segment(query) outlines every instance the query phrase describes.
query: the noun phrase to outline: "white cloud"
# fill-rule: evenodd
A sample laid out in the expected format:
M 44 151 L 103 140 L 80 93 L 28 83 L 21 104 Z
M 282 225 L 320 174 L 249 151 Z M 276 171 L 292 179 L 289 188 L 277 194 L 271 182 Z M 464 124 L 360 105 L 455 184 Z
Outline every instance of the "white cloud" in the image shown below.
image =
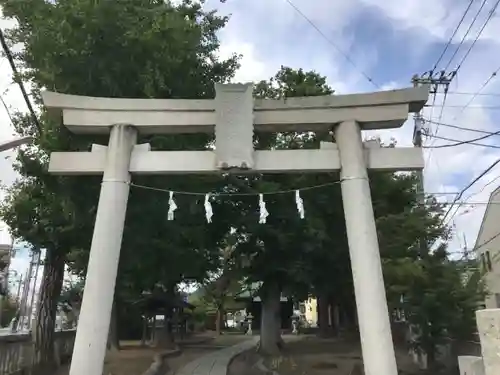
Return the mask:
M 441 0 L 437 0 L 406 1 L 402 7 L 400 0 L 388 0 L 384 1 L 372 0 L 360 0 L 363 4 L 377 8 L 393 21 L 398 28 L 415 31 L 423 37 L 427 39 L 448 40 L 458 24 L 470 2 L 469 1 Z M 486 18 L 493 9 L 496 0 L 488 0 L 485 4 L 465 40 L 470 41 L 474 40 L 477 34 L 483 25 Z M 456 40 L 461 40 L 480 8 L 482 0 L 474 3 L 467 13 L 461 26 L 456 35 Z M 482 36 L 482 40 L 486 39 L 495 41 L 500 29 L 500 20 L 494 16 L 486 27 Z

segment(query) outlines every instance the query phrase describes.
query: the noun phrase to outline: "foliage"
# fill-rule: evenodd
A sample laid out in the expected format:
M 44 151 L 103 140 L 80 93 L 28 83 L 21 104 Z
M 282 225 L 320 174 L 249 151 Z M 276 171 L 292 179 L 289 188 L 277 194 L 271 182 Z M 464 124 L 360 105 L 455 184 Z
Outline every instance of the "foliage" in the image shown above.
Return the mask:
M 444 245 L 442 247 L 422 258 L 407 264 L 399 271 L 401 277 L 405 278 L 404 282 L 400 280 L 399 285 L 402 298 L 400 305 L 405 314 L 407 320 L 414 329 L 414 345 L 429 354 L 429 362 L 433 364 L 438 345 L 448 343 L 450 339 L 463 340 L 471 340 L 476 330 L 475 310 L 485 301 L 486 293 L 484 282 L 480 271 L 471 267 L 469 262 L 449 260 Z
M 205 12 L 198 3 L 187 1 L 176 7 L 171 2 L 137 0 L 129 1 L 126 6 L 119 2 L 84 3 L 72 1 L 50 3 L 36 0 L 25 2 L 3 0 L 4 14 L 17 18 L 21 25 L 10 34 L 12 42 L 22 43 L 24 47 L 17 60 L 24 67 L 25 77 L 34 84 L 35 92 L 46 87 L 65 93 L 98 96 L 177 98 L 193 98 L 214 97 L 214 82 L 223 82 L 232 76 L 237 66 L 237 56 L 222 61 L 215 58 L 219 44 L 215 33 L 226 23 L 227 18 L 219 17 L 213 12 Z M 76 139 L 57 124 L 44 117 L 44 131 L 37 148 L 23 152 L 18 168 L 25 175 L 36 177 L 19 181 L 11 190 L 2 215 L 13 229 L 15 235 L 39 246 L 70 253 L 69 262 L 75 272 L 84 274 L 99 186 L 97 178 L 55 178 L 45 174 L 46 162 L 45 151 L 75 149 L 85 149 L 93 139 Z M 166 198 L 158 205 L 158 195 L 132 190 L 128 213 L 126 234 L 124 254 L 135 269 L 136 248 L 149 249 L 151 257 L 139 265 L 141 278 L 150 286 L 159 278 L 174 277 L 177 281 L 187 276 L 202 277 L 206 267 L 203 261 L 193 263 L 193 259 L 203 259 L 205 243 L 215 240 L 212 232 L 202 229 L 203 220 L 191 220 L 198 208 L 192 203 L 184 216 L 180 209 L 175 220 L 166 231 Z M 205 135 L 179 137 L 155 137 L 147 139 L 154 149 L 203 149 L 209 140 Z M 208 179 L 170 179 L 168 187 L 206 186 Z M 16 122 L 19 133 L 33 133 L 33 124 L 25 117 L 19 116 Z M 158 264 L 175 265 L 174 269 L 161 269 L 162 276 L 150 271 Z M 147 179 L 150 185 L 165 186 L 165 179 Z M 142 220 L 129 219 L 146 210 L 150 213 Z M 180 226 L 188 227 L 198 235 L 178 230 Z M 170 251 L 159 251 L 165 248 L 165 238 L 169 238 Z M 187 267 L 195 268 L 187 272 L 176 273 Z M 125 271 L 131 266 L 122 261 Z M 196 253 L 189 253 L 186 246 Z
M 311 174 L 309 175 L 255 175 L 248 177 L 230 177 L 228 182 L 233 188 L 246 193 L 269 192 L 285 190 L 292 190 L 287 194 L 271 194 L 265 196 L 266 207 L 270 214 L 265 225 L 258 224 L 258 218 L 256 210 L 257 202 L 255 197 L 247 197 L 235 198 L 238 216 L 234 215 L 232 225 L 239 237 L 235 252 L 235 256 L 244 258 L 243 267 L 249 277 L 247 282 L 260 281 L 278 283 L 281 289 L 286 288 L 295 291 L 306 282 L 306 276 L 303 272 L 308 255 L 314 250 L 315 236 L 314 228 L 309 227 L 307 221 L 299 218 L 294 202 L 294 189 L 337 180 L 335 174 L 321 175 Z M 301 69 L 296 70 L 283 66 L 270 80 L 258 82 L 254 91 L 255 97 L 276 99 L 297 96 L 329 95 L 334 92 L 326 83 L 326 78 L 313 71 L 305 72 Z M 256 149 L 286 149 L 317 148 L 320 138 L 317 134 L 288 132 L 275 134 L 256 134 Z M 304 192 L 305 200 L 315 192 Z
M 62 93 L 105 97 L 170 98 L 211 98 L 214 94 L 214 82 L 224 82 L 231 78 L 238 65 L 238 56 L 221 61 L 216 55 L 219 45 L 216 33 L 227 23 L 227 18 L 203 10 L 200 3 L 187 0 L 177 5 L 170 1 L 142 0 L 103 2 L 83 2 L 75 0 L 51 2 L 40 0 L 0 0 L 4 15 L 15 18 L 19 24 L 7 34 L 10 44 L 18 44 L 23 48 L 14 56 L 23 76 L 15 78 L 31 82 L 33 89 L 33 98 L 40 105 L 39 91 L 46 88 Z M 85 177 L 56 177 L 47 174 L 48 152 L 64 150 L 88 150 L 91 143 L 107 143 L 102 137 L 74 137 L 41 107 L 40 120 L 44 133 L 37 134 L 31 117 L 17 114 L 14 120 L 17 133 L 38 135 L 33 147 L 25 147 L 19 155 L 16 167 L 23 177 L 9 191 L 0 216 L 11 228 L 14 235 L 47 250 L 41 315 L 53 323 L 56 300 L 62 286 L 62 272 L 66 259 L 74 273 L 85 274 L 99 190 L 99 178 Z M 173 223 L 166 220 L 167 197 L 133 189 L 130 199 L 116 295 L 123 300 L 144 290 L 159 281 L 166 285 L 173 285 L 185 278 L 203 279 L 212 266 L 210 262 L 218 248 L 217 242 L 228 230 L 223 227 L 205 228 L 199 203 L 180 198 L 177 203 L 182 207 Z M 142 137 L 141 142 L 148 141 L 154 149 L 204 149 L 211 139 L 207 134 L 169 137 Z M 135 182 L 163 188 L 187 190 L 194 185 L 204 192 L 213 189 L 216 182 L 209 178 L 159 178 L 137 178 Z M 45 329 L 48 341 L 53 329 Z
M 5 327 L 9 325 L 12 320 L 15 316 L 19 308 L 17 301 L 10 296 L 8 295 L 6 296 L 2 296 L 1 309 L 2 309 L 1 314 L 0 328 L 1 327 Z
M 69 282 L 64 286 L 58 299 L 59 301 L 59 305 L 63 311 L 67 312 L 76 309 L 78 310 L 80 308 L 83 296 L 84 284 L 84 280 L 79 280 L 75 283 Z

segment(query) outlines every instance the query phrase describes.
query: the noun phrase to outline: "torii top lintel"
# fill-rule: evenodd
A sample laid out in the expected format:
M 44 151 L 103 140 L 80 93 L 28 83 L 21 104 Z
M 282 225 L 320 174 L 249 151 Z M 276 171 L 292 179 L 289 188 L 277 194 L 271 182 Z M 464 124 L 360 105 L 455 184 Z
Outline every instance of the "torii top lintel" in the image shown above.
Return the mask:
M 422 109 L 428 98 L 429 90 L 427 86 L 369 93 L 359 94 L 290 98 L 277 100 L 252 98 L 252 84 L 216 84 L 216 99 L 133 99 L 92 97 L 62 94 L 46 91 L 42 93 L 43 101 L 48 110 L 57 116 L 62 116 L 64 125 L 72 132 L 86 134 L 108 134 L 112 125 L 119 124 L 131 124 L 142 134 L 197 133 L 214 133 L 216 123 L 240 120 L 240 126 L 265 132 L 288 131 L 318 131 L 328 129 L 334 124 L 355 119 L 364 130 L 398 128 L 406 121 L 409 112 L 417 112 Z

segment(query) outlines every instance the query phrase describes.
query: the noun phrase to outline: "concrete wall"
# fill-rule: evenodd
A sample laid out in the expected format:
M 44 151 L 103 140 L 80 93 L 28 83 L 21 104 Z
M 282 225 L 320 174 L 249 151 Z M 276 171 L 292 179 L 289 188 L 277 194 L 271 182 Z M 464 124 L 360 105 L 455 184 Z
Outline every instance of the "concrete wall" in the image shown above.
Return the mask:
M 4 375 L 17 374 L 26 374 L 33 364 L 33 348 L 31 334 L 11 334 L 0 336 L 0 374 Z M 72 352 L 76 330 L 70 330 L 68 331 L 60 331 L 55 333 L 55 354 L 59 362 L 63 362 L 69 358 Z
M 485 278 L 490 295 L 486 298 L 485 304 L 487 309 L 496 308 L 500 308 L 500 235 L 498 235 L 500 230 L 500 204 L 489 204 L 486 209 L 479 233 L 477 238 L 475 247 L 480 247 L 477 251 L 477 257 L 479 264 L 486 272 Z M 498 188 L 490 195 L 490 202 L 500 202 L 500 188 Z

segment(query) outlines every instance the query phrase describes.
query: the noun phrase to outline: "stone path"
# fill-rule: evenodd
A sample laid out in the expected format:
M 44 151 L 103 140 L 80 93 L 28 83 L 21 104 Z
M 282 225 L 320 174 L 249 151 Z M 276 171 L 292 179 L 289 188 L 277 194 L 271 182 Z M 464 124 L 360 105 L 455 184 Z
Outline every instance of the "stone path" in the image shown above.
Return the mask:
M 254 336 L 246 341 L 206 355 L 195 360 L 189 363 L 176 372 L 176 375 L 226 375 L 228 366 L 233 357 L 257 345 L 260 336 Z
M 107 353 L 103 375 L 139 375 L 144 373 L 150 366 L 155 355 L 162 352 L 162 349 L 147 346 L 142 348 L 139 341 L 121 341 L 121 351 Z M 211 353 L 216 353 L 222 348 L 227 348 L 248 340 L 248 336 L 232 334 L 217 336 L 212 332 L 206 332 L 178 342 L 182 347 L 182 352 L 180 356 L 168 358 L 168 363 L 174 374 L 184 366 L 197 359 Z M 64 365 L 55 375 L 69 375 L 68 365 Z

